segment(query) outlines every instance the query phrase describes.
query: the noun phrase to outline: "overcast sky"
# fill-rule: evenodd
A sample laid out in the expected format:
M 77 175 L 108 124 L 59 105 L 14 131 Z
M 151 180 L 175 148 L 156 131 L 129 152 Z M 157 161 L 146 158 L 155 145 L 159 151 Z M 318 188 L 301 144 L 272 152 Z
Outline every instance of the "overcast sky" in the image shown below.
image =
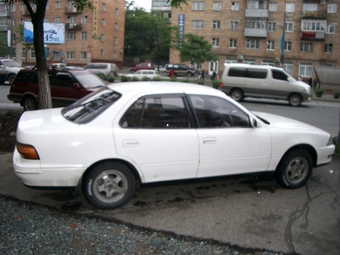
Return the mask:
M 149 11 L 151 10 L 151 6 L 152 0 L 134 0 L 136 5 L 139 7 L 141 7 Z

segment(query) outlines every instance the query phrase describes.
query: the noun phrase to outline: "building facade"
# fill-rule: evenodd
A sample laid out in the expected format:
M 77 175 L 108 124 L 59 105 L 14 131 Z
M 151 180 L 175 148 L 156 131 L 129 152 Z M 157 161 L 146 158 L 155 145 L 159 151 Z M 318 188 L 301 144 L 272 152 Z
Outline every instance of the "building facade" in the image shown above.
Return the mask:
M 300 76 L 305 80 L 315 76 L 314 67 L 325 66 L 340 68 L 340 21 L 339 8 L 340 0 L 303 0 L 299 1 L 287 0 L 213 0 L 194 0 L 188 2 L 188 6 L 184 5 L 179 8 L 172 8 L 171 20 L 172 26 L 178 26 L 181 33 L 192 33 L 202 36 L 213 45 L 212 51 L 218 56 L 219 60 L 215 62 L 203 63 L 201 68 L 211 74 L 214 70 L 221 74 L 224 68 L 224 63 L 245 63 L 263 65 L 281 66 L 289 73 L 296 78 Z M 178 50 L 171 49 L 170 58 L 170 63 L 180 63 Z
M 57 62 L 63 62 L 70 65 L 84 66 L 91 62 L 107 62 L 114 63 L 121 67 L 123 66 L 124 50 L 125 7 L 125 0 L 99 0 L 93 1 L 94 9 L 93 11 L 87 9 L 82 11 L 78 10 L 72 6 L 73 1 L 49 0 L 46 9 L 45 18 L 44 23 L 65 23 L 65 44 L 50 44 L 46 43 L 47 49 L 48 63 Z M 26 52 L 22 42 L 18 41 L 19 36 L 14 32 L 18 24 L 24 24 L 24 22 L 30 22 L 30 16 L 24 4 L 20 2 L 14 2 L 11 6 L 11 26 L 14 33 L 12 40 L 13 47 L 16 47 L 16 58 L 20 60 L 25 65 L 34 65 L 35 61 L 35 53 L 33 49 Z

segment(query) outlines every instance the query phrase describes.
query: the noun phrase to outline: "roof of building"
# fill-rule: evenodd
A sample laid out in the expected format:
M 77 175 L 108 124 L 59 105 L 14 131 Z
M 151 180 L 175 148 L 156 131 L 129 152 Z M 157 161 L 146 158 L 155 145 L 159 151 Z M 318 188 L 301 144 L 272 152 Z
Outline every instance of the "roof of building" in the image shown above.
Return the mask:
M 323 67 L 314 67 L 317 77 L 321 84 L 340 84 L 340 70 L 339 68 Z

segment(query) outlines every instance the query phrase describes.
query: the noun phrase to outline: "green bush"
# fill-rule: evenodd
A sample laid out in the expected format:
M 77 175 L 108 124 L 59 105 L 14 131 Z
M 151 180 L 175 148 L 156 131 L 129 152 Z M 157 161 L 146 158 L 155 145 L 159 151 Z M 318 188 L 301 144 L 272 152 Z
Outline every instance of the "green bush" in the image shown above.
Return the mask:
M 153 80 L 154 81 L 161 81 L 162 80 L 160 76 L 157 77 L 158 76 L 153 77 L 152 81 Z
M 179 81 L 186 83 L 190 83 L 191 81 L 188 79 L 184 79 Z
M 338 99 L 339 97 L 340 99 L 340 91 L 336 91 L 334 94 L 334 98 Z
M 202 85 L 204 85 L 204 80 L 202 79 L 198 79 L 197 82 L 197 84 Z
M 127 76 L 123 75 L 121 76 L 120 77 L 121 82 L 128 82 L 129 80 L 129 78 Z
M 134 81 L 135 82 L 140 80 L 136 77 L 132 77 L 132 81 Z
M 316 96 L 318 97 L 322 97 L 323 93 L 324 95 L 324 90 L 319 88 L 320 89 L 316 89 L 315 92 Z
M 220 80 L 215 79 L 214 81 L 213 79 L 213 88 L 218 89 L 222 81 Z
M 151 79 L 145 76 L 143 76 L 142 79 L 142 81 L 149 81 Z
M 111 82 L 112 83 L 115 81 L 115 77 L 111 75 L 107 77 L 107 81 Z
M 103 80 L 106 80 L 106 78 L 104 74 L 100 73 L 96 75 Z

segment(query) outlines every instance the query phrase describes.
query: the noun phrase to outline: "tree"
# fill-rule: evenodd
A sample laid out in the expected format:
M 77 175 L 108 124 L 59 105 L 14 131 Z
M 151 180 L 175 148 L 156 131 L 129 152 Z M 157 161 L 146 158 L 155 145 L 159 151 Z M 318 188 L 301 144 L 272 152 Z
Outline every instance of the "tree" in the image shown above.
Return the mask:
M 205 40 L 203 36 L 195 35 L 196 34 L 187 33 L 189 34 L 184 34 L 184 39 L 185 37 L 184 44 L 177 48 L 180 52 L 180 59 L 183 63 L 187 61 L 193 64 L 195 63 L 200 64 L 206 61 L 214 61 L 218 60 L 218 57 L 211 51 L 212 47 L 212 44 L 209 44 L 209 42 Z
M 6 34 L 1 32 L 0 35 L 0 56 L 3 57 L 9 55 L 10 53 L 9 49 L 7 45 L 7 38 Z

